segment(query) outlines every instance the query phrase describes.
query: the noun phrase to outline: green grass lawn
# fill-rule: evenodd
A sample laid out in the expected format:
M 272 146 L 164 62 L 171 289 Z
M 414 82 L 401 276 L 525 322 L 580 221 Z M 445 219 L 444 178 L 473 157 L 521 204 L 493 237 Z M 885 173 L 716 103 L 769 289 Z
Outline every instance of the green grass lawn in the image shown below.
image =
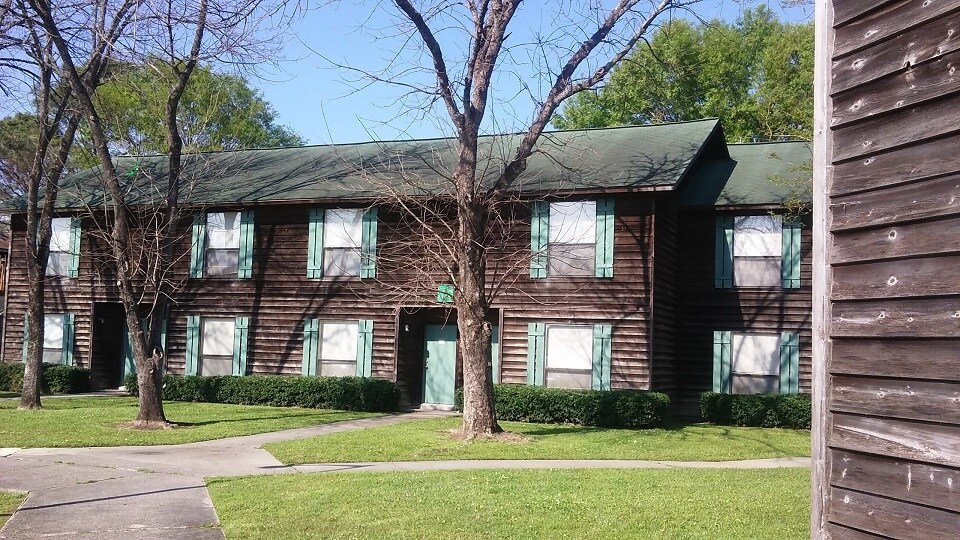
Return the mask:
M 88 397 L 84 398 L 57 398 L 43 400 L 43 411 L 16 411 L 18 402 L 14 400 L 0 401 L 0 447 L 68 447 L 177 444 L 289 429 L 359 418 L 378 416 L 378 414 L 316 409 L 289 408 L 202 403 L 164 402 L 166 418 L 181 425 L 175 429 L 148 431 L 121 429 L 117 425 L 134 420 L 137 410 L 136 397 Z
M 802 468 L 762 470 L 566 470 L 444 471 L 413 473 L 332 473 L 210 480 L 209 489 L 226 536 L 231 539 L 367 538 L 412 539 L 503 539 L 507 538 L 594 539 L 652 538 L 665 539 L 796 539 L 809 538 L 810 470 Z
M 0 391 L 0 398 L 16 398 L 20 396 L 20 394 L 16 392 L 2 391 Z
M 702 425 L 693 425 L 672 429 L 631 430 L 597 428 L 563 425 L 500 422 L 503 429 L 529 437 L 527 442 L 479 441 L 466 443 L 452 439 L 446 431 L 459 425 L 460 418 L 439 418 L 269 444 L 264 447 L 283 462 L 288 464 L 344 462 L 486 459 L 637 459 L 641 460 L 716 461 L 810 455 L 810 435 L 808 431 Z
M 21 503 L 25 497 L 25 495 L 21 493 L 17 493 L 0 491 L 0 527 L 2 527 Z

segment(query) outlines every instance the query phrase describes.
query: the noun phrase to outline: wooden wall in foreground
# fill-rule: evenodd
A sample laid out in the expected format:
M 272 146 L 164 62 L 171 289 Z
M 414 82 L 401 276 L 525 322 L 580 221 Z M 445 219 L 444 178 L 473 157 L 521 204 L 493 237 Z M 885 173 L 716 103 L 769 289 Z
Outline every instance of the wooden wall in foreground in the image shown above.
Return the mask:
M 960 0 L 820 0 L 818 4 L 817 148 L 816 153 L 818 235 L 814 244 L 818 253 L 816 297 L 826 297 L 815 308 L 815 400 L 813 537 L 818 538 L 960 538 L 960 76 Z

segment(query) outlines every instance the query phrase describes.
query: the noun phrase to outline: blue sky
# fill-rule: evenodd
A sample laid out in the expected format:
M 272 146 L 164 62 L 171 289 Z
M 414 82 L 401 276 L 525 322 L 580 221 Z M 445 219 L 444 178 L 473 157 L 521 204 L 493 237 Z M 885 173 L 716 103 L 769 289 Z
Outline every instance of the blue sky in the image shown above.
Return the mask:
M 406 89 L 382 82 L 367 84 L 350 71 L 333 65 L 340 64 L 362 69 L 377 70 L 390 63 L 404 37 L 395 27 L 397 10 L 389 0 L 374 2 L 336 2 L 311 11 L 287 35 L 281 56 L 286 59 L 277 65 L 261 69 L 251 80 L 278 112 L 280 122 L 293 128 L 312 144 L 449 136 L 449 121 L 437 107 L 417 115 L 422 109 L 400 101 Z M 496 106 L 487 127 L 488 131 L 509 131 L 524 126 L 534 108 L 530 93 L 523 91 L 521 80 L 537 82 L 523 56 L 509 59 L 504 75 L 495 82 Z M 513 25 L 512 41 L 517 44 L 530 36 L 555 28 L 557 18 L 539 10 L 538 3 L 530 2 L 522 6 Z M 705 0 L 695 5 L 696 17 L 735 20 L 744 9 L 758 5 L 730 0 Z M 783 9 L 773 6 L 782 20 L 803 21 L 811 19 L 812 7 Z M 429 74 L 400 76 L 391 74 L 394 80 L 429 80 Z M 414 64 L 406 57 L 396 62 L 394 72 Z M 672 16 L 691 18 L 694 14 L 678 12 Z

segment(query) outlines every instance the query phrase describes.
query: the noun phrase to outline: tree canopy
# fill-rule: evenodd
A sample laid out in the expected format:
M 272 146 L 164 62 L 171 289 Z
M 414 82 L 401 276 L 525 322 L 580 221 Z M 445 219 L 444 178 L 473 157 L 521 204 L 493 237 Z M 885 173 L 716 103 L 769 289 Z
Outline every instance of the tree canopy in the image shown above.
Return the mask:
M 570 101 L 551 123 L 559 129 L 569 129 L 683 121 L 711 117 L 721 118 L 728 141 L 742 142 L 811 137 L 813 120 L 814 27 L 812 23 L 782 23 L 767 6 L 745 11 L 734 24 L 717 20 L 697 25 L 683 19 L 675 19 L 657 29 L 647 43 L 639 45 L 627 60 L 614 69 L 607 84 L 599 90 L 583 92 Z
M 301 145 L 306 142 L 288 127 L 277 123 L 277 114 L 263 96 L 242 77 L 215 72 L 209 66 L 198 66 L 187 86 L 179 108 L 178 123 L 184 143 L 184 153 Z M 103 122 L 117 153 L 166 153 L 166 131 L 162 121 L 169 89 L 174 83 L 174 76 L 165 64 L 148 62 L 142 65 L 121 64 L 110 69 L 112 73 L 95 94 L 98 110 L 103 111 Z
M 216 72 L 208 66 L 198 66 L 187 87 L 179 109 L 179 125 L 184 142 L 184 153 L 304 145 L 304 139 L 288 127 L 277 123 L 277 113 L 261 94 L 242 77 Z M 164 64 L 148 62 L 142 65 L 116 64 L 110 67 L 106 82 L 98 88 L 94 96 L 114 154 L 164 154 L 167 148 L 166 133 L 163 118 L 169 88 L 174 84 L 174 76 Z M 23 192 L 18 177 L 31 162 L 37 122 L 31 113 L 19 113 L 0 120 L 0 196 L 9 196 Z M 83 168 L 96 163 L 85 127 L 81 127 L 71 158 L 70 168 Z

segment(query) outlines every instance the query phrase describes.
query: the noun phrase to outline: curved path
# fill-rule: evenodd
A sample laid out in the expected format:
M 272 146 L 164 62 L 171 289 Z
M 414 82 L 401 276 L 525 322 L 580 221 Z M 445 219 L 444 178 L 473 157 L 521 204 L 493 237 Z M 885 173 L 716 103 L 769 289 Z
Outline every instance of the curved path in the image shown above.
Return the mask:
M 0 539 L 66 538 L 107 540 L 120 539 L 225 539 L 203 478 L 214 476 L 237 476 L 307 472 L 348 472 L 547 468 L 766 468 L 809 466 L 810 458 L 789 458 L 720 462 L 679 462 L 623 460 L 493 460 L 398 462 L 306 465 L 286 466 L 260 447 L 269 442 L 295 439 L 437 416 L 444 413 L 415 412 L 376 418 L 341 422 L 319 426 L 181 445 L 85 448 L 0 449 L 0 489 L 26 491 L 29 495 L 14 515 L 0 531 Z

